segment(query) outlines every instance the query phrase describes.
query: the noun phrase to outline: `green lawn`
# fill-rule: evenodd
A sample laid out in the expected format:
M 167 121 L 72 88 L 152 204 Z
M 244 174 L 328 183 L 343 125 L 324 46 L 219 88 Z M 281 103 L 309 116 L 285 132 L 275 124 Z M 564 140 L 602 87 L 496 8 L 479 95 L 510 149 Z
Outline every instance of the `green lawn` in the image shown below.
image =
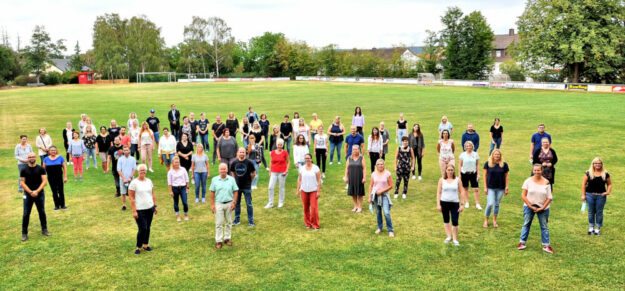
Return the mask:
M 230 289 L 508 289 L 622 289 L 625 283 L 624 268 L 625 215 L 621 177 L 625 176 L 624 133 L 625 100 L 622 95 L 418 86 L 289 82 L 285 83 L 171 84 L 72 86 L 0 91 L 1 112 L 0 135 L 0 254 L 0 289 Z M 138 112 L 140 119 L 146 119 L 150 108 L 157 109 L 157 116 L 164 121 L 170 103 L 176 103 L 183 114 L 205 112 L 212 123 L 216 114 L 224 116 L 231 110 L 241 117 L 251 104 L 258 112 L 266 112 L 272 124 L 281 122 L 283 115 L 299 111 L 308 121 L 314 111 L 328 125 L 336 114 L 349 124 L 355 105 L 361 106 L 366 117 L 366 131 L 383 120 L 388 124 L 394 138 L 394 123 L 402 111 L 410 124 L 421 123 L 426 140 L 423 181 L 410 181 L 408 199 L 395 201 L 392 214 L 396 237 L 391 240 L 385 232 L 375 236 L 376 218 L 367 211 L 355 215 L 341 179 L 345 167 L 329 165 L 320 203 L 321 231 L 315 232 L 304 229 L 300 199 L 295 195 L 296 177 L 292 167 L 287 183 L 286 207 L 266 210 L 268 173 L 261 169 L 259 189 L 253 192 L 256 228 L 248 227 L 244 209 L 242 224 L 233 229 L 233 246 L 217 251 L 214 247 L 214 217 L 208 204 L 196 204 L 190 199 L 190 221 L 176 223 L 171 200 L 167 192 L 165 167 L 159 165 L 147 176 L 155 182 L 159 212 L 153 223 L 151 241 L 154 252 L 133 256 L 137 228 L 130 211 L 122 212 L 120 200 L 114 198 L 113 178 L 93 169 L 86 171 L 85 182 L 69 182 L 65 185 L 68 211 L 54 212 L 51 194 L 47 188 L 46 206 L 51 237 L 41 237 L 36 209 L 31 215 L 30 240 L 20 243 L 22 200 L 16 189 L 17 171 L 13 151 L 20 134 L 28 134 L 32 146 L 39 127 L 46 127 L 56 144 L 62 148 L 61 132 L 66 121 L 78 122 L 81 113 L 87 113 L 98 127 L 114 118 L 124 125 L 130 111 Z M 511 169 L 510 194 L 503 199 L 498 229 L 482 227 L 483 213 L 472 206 L 460 215 L 460 247 L 443 244 L 445 236 L 440 213 L 436 209 L 436 185 L 439 174 L 436 131 L 441 115 L 446 115 L 456 128 L 453 138 L 459 140 L 467 123 L 472 122 L 483 139 L 479 151 L 483 163 L 488 153 L 488 131 L 494 117 L 500 117 L 505 130 L 503 154 Z M 541 251 L 539 227 L 535 220 L 525 252 L 516 250 L 522 224 L 521 184 L 531 171 L 528 159 L 530 137 L 539 123 L 545 123 L 559 157 L 554 195 L 549 224 L 554 255 Z M 580 212 L 580 185 L 583 174 L 595 156 L 600 156 L 613 178 L 614 187 L 606 205 L 604 227 L 600 237 L 586 235 L 587 215 Z M 391 151 L 394 156 L 396 144 L 392 140 Z M 481 202 L 484 207 L 487 200 L 482 193 Z M 218 174 L 214 166 L 210 174 Z

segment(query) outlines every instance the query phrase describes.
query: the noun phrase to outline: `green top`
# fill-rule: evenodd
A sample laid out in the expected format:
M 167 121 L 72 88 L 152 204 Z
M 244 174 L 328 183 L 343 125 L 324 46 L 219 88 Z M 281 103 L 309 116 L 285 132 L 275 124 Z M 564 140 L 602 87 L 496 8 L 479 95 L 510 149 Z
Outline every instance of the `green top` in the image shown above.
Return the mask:
M 220 175 L 212 178 L 211 184 L 209 190 L 215 192 L 215 202 L 226 203 L 232 201 L 234 198 L 234 192 L 239 190 L 233 177 L 228 175 L 225 179 L 222 179 Z

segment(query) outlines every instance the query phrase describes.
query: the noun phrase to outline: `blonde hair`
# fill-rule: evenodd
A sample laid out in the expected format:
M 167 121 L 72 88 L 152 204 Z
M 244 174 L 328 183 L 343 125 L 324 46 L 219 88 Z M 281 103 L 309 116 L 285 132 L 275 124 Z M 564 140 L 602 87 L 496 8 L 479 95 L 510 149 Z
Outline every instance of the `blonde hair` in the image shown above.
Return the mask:
M 475 148 L 475 147 L 472 141 L 466 141 L 464 145 L 464 149 L 466 152 L 466 148 L 468 144 L 469 146 L 469 143 L 474 150 Z
M 595 178 L 594 171 L 594 163 L 597 162 L 602 162 L 601 158 L 597 157 L 595 157 L 592 161 L 590 167 L 588 171 L 588 174 L 591 180 Z M 600 176 L 601 176 L 603 180 L 606 180 L 606 174 L 607 172 L 605 168 L 602 163 L 601 168 L 601 172 Z
M 504 166 L 504 160 L 500 150 L 498 149 L 494 149 L 488 159 L 488 167 L 494 167 L 495 163 L 494 162 L 494 153 L 497 152 L 500 154 L 500 160 L 498 164 L 502 169 Z
M 445 167 L 445 171 L 443 177 L 444 179 L 448 179 L 449 177 L 447 173 L 447 169 L 450 167 L 452 167 L 454 171 L 453 174 L 454 175 L 450 178 L 454 179 L 456 178 L 455 169 L 455 165 L 452 163 L 448 163 Z

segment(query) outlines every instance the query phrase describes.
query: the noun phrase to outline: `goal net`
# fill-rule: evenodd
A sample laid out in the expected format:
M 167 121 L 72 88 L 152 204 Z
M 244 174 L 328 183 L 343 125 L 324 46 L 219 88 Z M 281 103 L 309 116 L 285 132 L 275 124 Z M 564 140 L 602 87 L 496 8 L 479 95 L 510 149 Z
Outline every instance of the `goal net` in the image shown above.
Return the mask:
M 506 88 L 506 83 L 511 81 L 509 75 L 505 74 L 498 74 L 494 75 L 490 75 L 489 78 L 489 86 L 492 88 Z
M 176 82 L 176 73 L 174 72 L 138 72 L 137 75 L 136 82 L 139 83 L 147 83 L 168 82 Z
M 428 85 L 432 84 L 435 79 L 435 78 L 434 74 L 430 73 L 418 73 L 418 80 L 419 84 L 424 85 Z

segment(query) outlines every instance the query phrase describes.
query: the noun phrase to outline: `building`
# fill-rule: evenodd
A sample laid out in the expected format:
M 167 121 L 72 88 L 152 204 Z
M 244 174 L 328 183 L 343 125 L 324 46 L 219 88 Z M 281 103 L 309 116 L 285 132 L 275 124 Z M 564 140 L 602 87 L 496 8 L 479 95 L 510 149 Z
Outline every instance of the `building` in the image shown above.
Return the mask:
M 508 50 L 511 44 L 517 42 L 519 38 L 518 34 L 516 34 L 514 29 L 509 29 L 508 34 L 495 35 L 495 39 L 492 43 L 493 47 L 492 57 L 495 59 L 493 71 L 492 73 L 495 75 L 501 74 L 500 65 L 505 61 L 512 59 Z
M 69 59 L 51 59 L 50 65 L 46 68 L 45 72 L 47 73 L 52 72 L 58 72 L 56 73 L 62 74 L 67 71 L 71 71 L 70 64 L 71 60 Z M 85 66 L 83 66 L 82 71 L 89 71 L 90 69 L 89 67 Z
M 73 75 L 77 75 L 78 77 L 79 84 L 93 84 L 94 82 L 94 74 L 96 74 L 96 72 L 94 71 L 89 71 L 85 72 L 76 73 Z

